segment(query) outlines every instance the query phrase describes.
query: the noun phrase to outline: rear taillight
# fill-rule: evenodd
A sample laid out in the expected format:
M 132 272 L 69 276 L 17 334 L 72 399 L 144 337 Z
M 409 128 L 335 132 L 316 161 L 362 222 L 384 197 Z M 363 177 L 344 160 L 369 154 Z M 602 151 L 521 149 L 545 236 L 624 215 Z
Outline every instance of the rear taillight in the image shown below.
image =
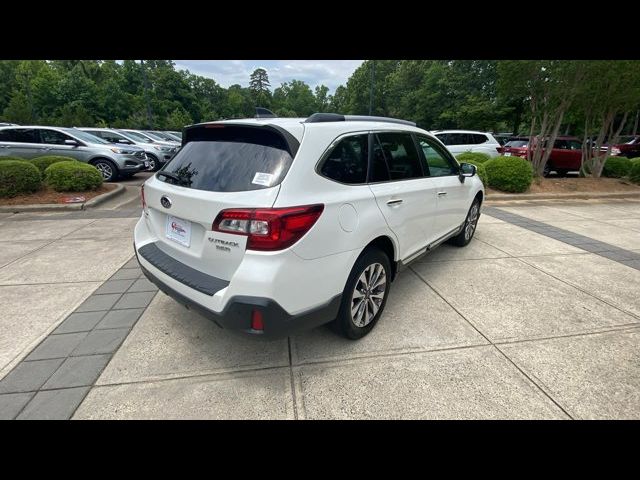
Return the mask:
M 247 249 L 266 251 L 280 250 L 287 248 L 295 243 L 308 232 L 318 219 L 324 209 L 324 205 L 316 205 L 280 208 L 252 209 L 229 209 L 221 211 L 216 218 L 212 226 L 212 230 L 226 233 L 247 235 Z
M 148 212 L 145 196 L 144 189 L 144 185 L 142 185 L 141 188 L 141 201 L 143 210 L 145 214 Z
M 497 152 L 501 154 L 503 153 L 504 149 L 503 147 L 496 147 Z

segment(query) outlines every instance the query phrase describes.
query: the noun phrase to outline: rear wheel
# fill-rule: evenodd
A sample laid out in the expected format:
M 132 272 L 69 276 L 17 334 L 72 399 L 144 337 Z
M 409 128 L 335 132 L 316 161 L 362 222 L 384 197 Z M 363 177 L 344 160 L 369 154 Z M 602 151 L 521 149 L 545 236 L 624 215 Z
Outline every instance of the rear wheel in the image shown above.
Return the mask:
M 553 169 L 551 164 L 549 163 L 551 162 L 547 162 L 544 167 L 543 172 L 543 177 L 548 177 Z
M 364 251 L 355 264 L 350 274 L 343 292 L 342 300 L 338 316 L 331 325 L 334 331 L 350 339 L 358 339 L 363 337 L 372 330 L 382 314 L 386 303 L 390 287 L 391 275 L 391 269 L 390 258 L 381 250 L 373 247 Z
M 556 173 L 557 173 L 559 177 L 566 177 L 568 170 L 566 169 L 556 169 Z
M 480 215 L 480 201 L 477 197 L 471 206 L 462 229 L 459 234 L 451 239 L 450 242 L 454 245 L 461 247 L 466 246 L 471 240 L 475 232 Z
M 95 168 L 102 174 L 104 181 L 109 182 L 115 181 L 118 176 L 118 170 L 115 164 L 109 160 L 105 159 L 99 159 L 91 163 Z

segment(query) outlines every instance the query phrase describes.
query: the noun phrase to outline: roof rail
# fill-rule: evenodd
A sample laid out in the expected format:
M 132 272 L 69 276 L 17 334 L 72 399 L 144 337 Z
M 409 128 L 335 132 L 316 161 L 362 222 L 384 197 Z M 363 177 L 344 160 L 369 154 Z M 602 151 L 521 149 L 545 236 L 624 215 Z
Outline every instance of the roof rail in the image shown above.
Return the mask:
M 277 116 L 271 111 L 265 108 L 260 107 L 256 107 L 255 109 L 256 113 L 255 118 L 276 118 Z
M 387 117 L 377 116 L 346 115 L 344 115 L 333 113 L 314 113 L 305 120 L 305 123 L 321 123 L 326 122 L 349 121 L 365 121 L 376 122 L 395 123 L 416 126 L 415 122 L 399 119 Z

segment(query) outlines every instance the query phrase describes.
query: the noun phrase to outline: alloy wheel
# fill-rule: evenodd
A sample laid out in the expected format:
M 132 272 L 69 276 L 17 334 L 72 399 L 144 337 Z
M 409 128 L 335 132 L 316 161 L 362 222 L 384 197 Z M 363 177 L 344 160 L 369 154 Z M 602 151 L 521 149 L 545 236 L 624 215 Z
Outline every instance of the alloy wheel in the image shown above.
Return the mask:
M 365 327 L 374 319 L 382 304 L 387 290 L 387 277 L 385 269 L 380 263 L 374 263 L 365 268 L 359 277 L 354 287 L 351 302 L 351 317 L 354 324 L 358 327 Z
M 113 175 L 113 171 L 112 167 L 108 164 L 106 163 L 100 162 L 95 165 L 95 167 L 102 175 L 105 180 L 106 180 L 110 179 Z
M 468 241 L 471 239 L 476 228 L 479 217 L 479 205 L 476 201 L 473 205 L 470 211 L 465 224 L 465 240 Z

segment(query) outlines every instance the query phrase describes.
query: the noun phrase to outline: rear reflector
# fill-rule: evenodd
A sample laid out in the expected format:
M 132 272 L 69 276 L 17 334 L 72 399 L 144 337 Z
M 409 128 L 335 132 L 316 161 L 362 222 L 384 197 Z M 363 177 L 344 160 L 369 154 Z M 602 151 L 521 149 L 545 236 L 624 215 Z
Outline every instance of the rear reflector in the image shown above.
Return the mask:
M 290 247 L 306 234 L 316 222 L 324 209 L 324 204 L 279 208 L 253 209 L 228 209 L 220 212 L 213 223 L 211 230 L 233 234 L 248 235 L 247 249 L 254 250 L 269 251 L 280 250 Z
M 264 329 L 264 325 L 262 312 L 258 310 L 254 309 L 252 312 L 251 329 L 256 330 L 263 331 Z

